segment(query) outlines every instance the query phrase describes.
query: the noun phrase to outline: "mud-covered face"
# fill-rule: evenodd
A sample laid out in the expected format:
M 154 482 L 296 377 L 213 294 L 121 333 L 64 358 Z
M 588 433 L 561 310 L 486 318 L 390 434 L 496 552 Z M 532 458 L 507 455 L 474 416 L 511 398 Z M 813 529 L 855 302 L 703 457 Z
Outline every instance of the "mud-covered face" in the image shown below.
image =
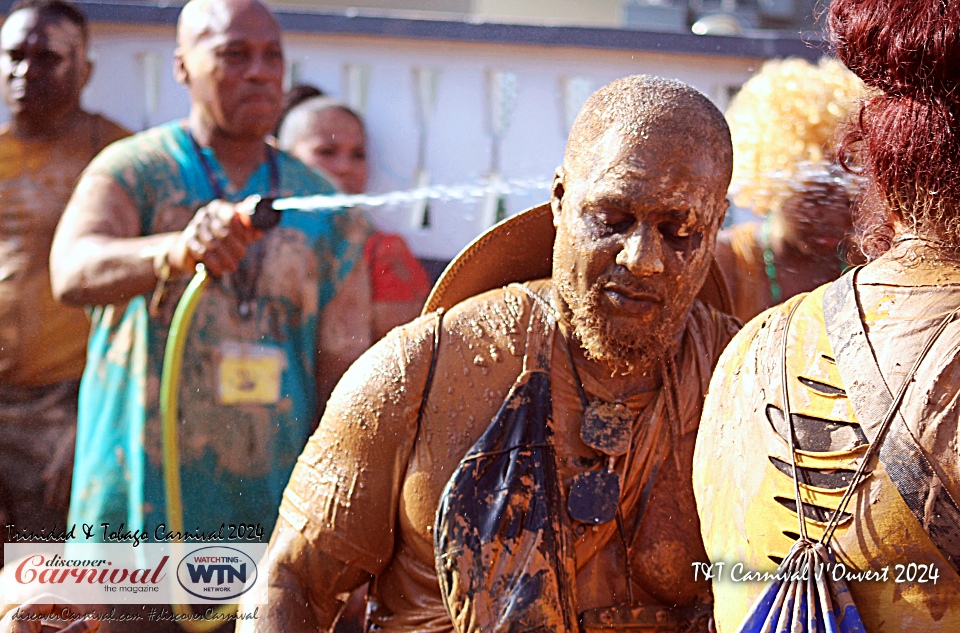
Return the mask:
M 706 275 L 714 249 L 716 234 L 727 205 L 725 198 L 726 184 L 720 163 L 703 141 L 696 143 L 688 134 L 676 134 L 664 124 L 636 143 L 617 130 L 611 130 L 571 164 L 559 169 L 554 184 L 553 211 L 557 234 L 554 250 L 553 275 L 563 309 L 587 355 L 623 372 L 660 355 L 677 340 L 688 311 Z
M 38 123 L 53 122 L 61 115 L 79 107 L 81 92 L 90 75 L 90 66 L 86 59 L 84 39 L 80 27 L 62 17 L 40 13 L 35 8 L 17 10 L 9 16 L 0 30 L 0 70 L 3 76 L 3 98 L 14 117 Z

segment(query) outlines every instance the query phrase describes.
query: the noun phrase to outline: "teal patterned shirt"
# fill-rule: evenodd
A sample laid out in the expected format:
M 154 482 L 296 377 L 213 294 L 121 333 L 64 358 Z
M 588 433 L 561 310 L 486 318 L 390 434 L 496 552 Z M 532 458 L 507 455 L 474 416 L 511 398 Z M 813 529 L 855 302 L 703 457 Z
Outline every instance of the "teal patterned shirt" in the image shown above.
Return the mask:
M 184 530 L 218 530 L 220 524 L 260 523 L 267 537 L 273 527 L 284 487 L 317 416 L 314 364 L 317 352 L 317 318 L 362 255 L 364 242 L 372 230 L 361 214 L 352 211 L 284 212 L 280 225 L 265 234 L 254 290 L 252 317 L 241 318 L 233 274 L 209 282 L 188 333 L 180 386 L 180 449 Z M 172 315 L 188 279 L 172 281 L 156 318 L 148 316 L 149 296 L 138 296 L 124 303 L 92 307 L 93 324 L 80 391 L 77 446 L 69 522 L 111 526 L 145 530 L 152 537 L 158 524 L 168 524 L 162 469 L 159 387 L 164 351 Z M 108 175 L 124 189 L 139 212 L 142 235 L 182 230 L 200 207 L 214 199 L 213 188 L 182 122 L 171 122 L 120 141 L 106 148 L 90 165 L 84 175 Z M 222 404 L 218 370 L 224 350 L 236 345 L 262 346 L 283 359 L 279 401 L 268 404 Z M 332 184 L 284 152 L 275 152 L 280 197 L 334 193 Z M 268 195 L 272 186 L 268 161 L 260 166 L 241 190 L 232 190 L 214 153 L 205 148 L 207 162 L 229 201 L 239 201 L 253 194 Z

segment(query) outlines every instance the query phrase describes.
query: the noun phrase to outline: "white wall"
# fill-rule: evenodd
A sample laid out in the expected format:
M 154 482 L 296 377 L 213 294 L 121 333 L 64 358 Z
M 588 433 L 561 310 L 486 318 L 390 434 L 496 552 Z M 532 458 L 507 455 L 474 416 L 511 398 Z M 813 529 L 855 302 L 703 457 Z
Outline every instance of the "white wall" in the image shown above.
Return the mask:
M 583 77 L 594 90 L 614 78 L 635 73 L 648 73 L 681 79 L 700 89 L 724 107 L 728 88 L 745 82 L 759 62 L 752 59 L 533 46 L 426 41 L 365 36 L 287 33 L 286 41 L 288 59 L 299 72 L 299 78 L 343 97 L 346 64 L 365 64 L 370 71 L 365 111 L 371 143 L 372 192 L 410 188 L 416 157 L 417 130 L 411 69 L 418 66 L 439 69 L 436 104 L 427 147 L 427 165 L 434 183 L 453 185 L 479 182 L 489 170 L 491 143 L 486 124 L 486 72 L 499 69 L 516 73 L 518 80 L 516 106 L 503 145 L 501 171 L 508 178 L 548 180 L 561 160 L 566 134 L 559 87 L 563 77 Z M 185 115 L 188 105 L 186 93 L 172 78 L 173 27 L 98 24 L 93 29 L 92 42 L 97 68 L 84 99 L 85 105 L 137 130 Z M 411 227 L 409 210 L 400 208 L 371 210 L 378 225 L 405 233 L 417 255 L 449 259 L 486 227 L 474 202 L 433 202 L 431 228 L 422 231 Z M 546 199 L 546 191 L 508 197 L 508 209 L 511 214 Z M 159 66 L 155 108 L 150 108 L 151 67 Z M 155 55 L 156 63 L 144 62 L 144 53 Z
M 473 14 L 483 19 L 506 21 L 514 23 L 555 24 L 574 24 L 580 26 L 596 25 L 617 27 L 622 24 L 622 0 L 525 0 L 521 3 L 514 0 L 473 0 Z

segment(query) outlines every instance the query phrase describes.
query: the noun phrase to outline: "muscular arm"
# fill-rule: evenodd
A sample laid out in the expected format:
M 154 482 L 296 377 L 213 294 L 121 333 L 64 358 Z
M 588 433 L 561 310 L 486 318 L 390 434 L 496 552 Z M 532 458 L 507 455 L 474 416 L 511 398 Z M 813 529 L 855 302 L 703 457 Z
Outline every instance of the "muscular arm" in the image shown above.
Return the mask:
M 271 539 L 267 570 L 267 583 L 259 583 L 257 591 L 246 600 L 241 611 L 252 612 L 255 604 L 261 604 L 259 620 L 245 620 L 238 628 L 238 633 L 285 633 L 289 631 L 330 631 L 343 605 L 342 597 L 371 578 L 361 570 L 347 565 L 312 546 L 307 539 L 281 516 Z
M 50 269 L 53 293 L 58 300 L 71 305 L 103 305 L 125 300 L 151 291 L 156 285 L 162 262 L 167 261 L 172 275 L 192 273 L 197 263 L 203 263 L 214 277 L 236 269 L 245 252 L 246 246 L 261 236 L 261 232 L 243 225 L 237 211 L 253 208 L 251 199 L 235 205 L 217 199 L 197 211 L 183 231 L 141 237 L 139 213 L 126 191 L 111 177 L 99 173 L 82 176 L 58 226 L 51 249 Z
M 303 451 L 283 495 L 279 521 L 270 542 L 265 569 L 269 594 L 254 602 L 270 602 L 258 620 L 249 623 L 243 631 L 327 630 L 340 612 L 344 595 L 387 567 L 393 554 L 400 495 L 409 456 L 417 436 L 417 416 L 433 346 L 434 317 L 425 317 L 393 333 L 364 354 L 343 377 L 330 398 L 320 426 Z
M 124 189 L 113 179 L 103 175 L 92 175 L 81 178 L 57 228 L 51 250 L 51 282 L 55 297 L 62 302 L 74 305 L 99 305 L 123 300 L 150 291 L 157 281 L 153 265 L 174 234 L 162 234 L 140 237 L 140 220 L 137 210 Z

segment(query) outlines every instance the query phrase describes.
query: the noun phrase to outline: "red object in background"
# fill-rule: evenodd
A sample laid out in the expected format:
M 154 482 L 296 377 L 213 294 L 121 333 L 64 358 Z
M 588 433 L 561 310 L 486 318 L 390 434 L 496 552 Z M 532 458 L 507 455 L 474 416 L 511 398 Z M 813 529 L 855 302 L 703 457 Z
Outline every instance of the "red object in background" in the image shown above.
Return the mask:
M 398 302 L 424 300 L 429 293 L 431 288 L 429 277 L 400 235 L 384 233 L 377 231 L 366 242 L 364 256 L 371 272 L 373 295 L 374 302 Z

